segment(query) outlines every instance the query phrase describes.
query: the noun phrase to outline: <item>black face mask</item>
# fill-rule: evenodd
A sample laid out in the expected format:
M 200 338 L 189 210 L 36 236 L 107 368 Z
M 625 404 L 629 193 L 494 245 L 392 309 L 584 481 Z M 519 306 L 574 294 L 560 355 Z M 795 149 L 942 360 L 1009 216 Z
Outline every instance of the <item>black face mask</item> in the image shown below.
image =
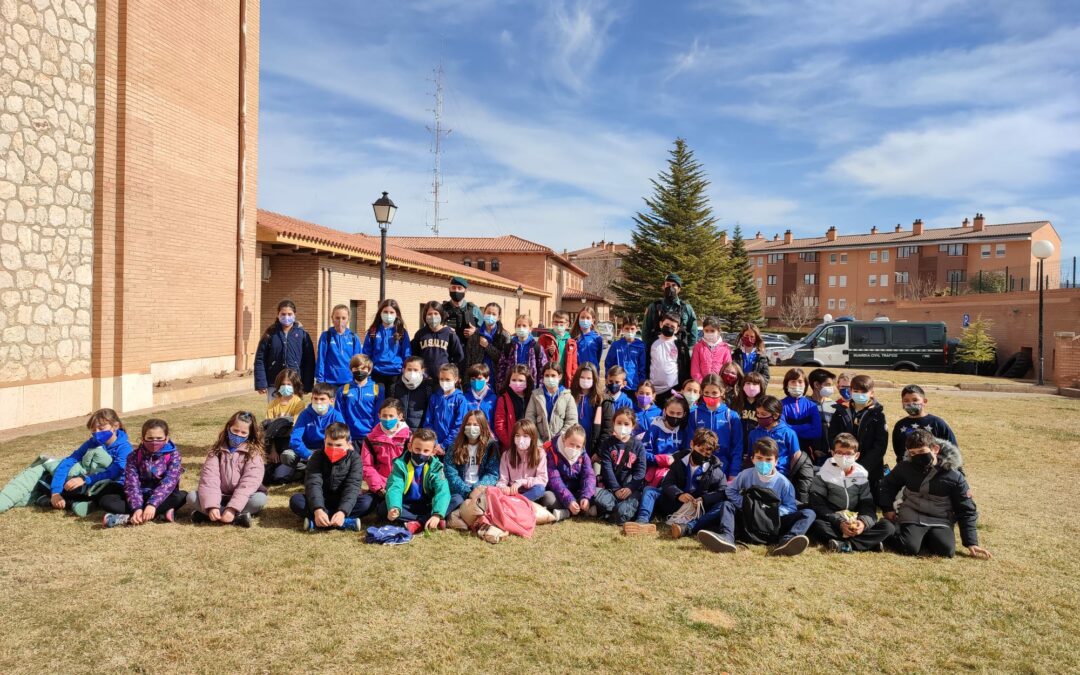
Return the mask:
M 664 415 L 664 419 L 666 424 L 671 428 L 675 428 L 680 426 L 684 418 L 679 417 L 675 417 L 670 415 Z
M 916 455 L 910 457 L 909 460 L 912 464 L 924 470 L 929 469 L 929 468 L 933 462 L 934 458 L 932 453 L 925 453 Z
M 675 333 L 675 329 L 669 325 L 661 326 L 660 333 L 666 337 L 672 337 Z
M 414 452 L 410 452 L 410 459 L 412 463 L 416 466 L 422 466 L 430 460 L 430 456 Z
M 368 378 L 370 374 L 368 370 L 358 370 L 352 370 L 354 378 L 357 382 L 361 382 Z
M 673 300 L 677 298 L 679 291 L 678 287 L 674 286 L 668 286 L 664 291 L 664 295 L 667 300 Z
M 712 455 L 704 455 L 697 453 L 693 453 L 692 455 L 694 462 L 697 466 L 701 466 L 708 462 L 712 459 Z
M 462 291 L 451 291 L 449 294 L 450 298 L 455 302 L 461 302 L 464 298 L 466 294 Z

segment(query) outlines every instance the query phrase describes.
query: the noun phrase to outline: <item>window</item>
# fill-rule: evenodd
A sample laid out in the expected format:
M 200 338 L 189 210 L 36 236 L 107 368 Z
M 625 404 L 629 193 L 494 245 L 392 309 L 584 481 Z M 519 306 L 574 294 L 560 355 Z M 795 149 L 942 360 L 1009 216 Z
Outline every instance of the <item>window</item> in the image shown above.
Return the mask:
M 803 303 L 804 307 L 817 307 L 819 304 L 819 298 L 816 296 L 803 296 Z
M 888 299 L 886 298 L 880 298 L 879 301 L 879 303 L 884 303 L 888 302 Z
M 892 327 L 892 341 L 894 346 L 901 347 L 924 346 L 927 344 L 926 334 L 927 330 L 927 326 L 919 326 L 898 324 Z
M 897 248 L 897 254 L 899 258 L 908 258 L 912 256 L 917 254 L 919 250 L 919 246 L 903 246 Z
M 815 344 L 817 348 L 842 345 L 846 343 L 846 326 L 830 326 L 819 335 Z
M 846 298 L 840 298 L 838 301 L 838 309 L 842 310 L 846 308 Z
M 833 253 L 831 254 L 830 255 L 830 264 L 836 264 L 837 260 L 837 254 Z
M 1004 257 L 1006 253 L 1006 244 L 1000 243 L 996 245 L 996 257 Z
M 992 246 L 989 244 L 985 244 L 981 246 L 980 257 L 983 259 L 987 259 L 991 257 L 991 252 Z
M 762 277 L 757 277 L 756 280 L 756 285 L 758 289 L 762 288 L 763 282 L 763 281 Z
M 867 300 L 867 304 L 872 304 L 876 303 L 876 300 L 874 298 L 870 298 Z
M 799 254 L 799 259 L 808 262 L 817 262 L 819 259 L 819 254 L 816 252 L 804 252 Z
M 852 346 L 882 346 L 887 344 L 887 338 L 886 327 L 882 326 L 852 326 Z
M 884 250 L 882 251 L 881 252 L 881 261 L 884 262 L 889 262 L 889 252 L 888 250 Z
M 840 264 L 846 264 L 848 260 L 848 254 L 844 253 L 840 253 Z
M 902 272 L 895 272 L 895 284 L 905 284 L 910 283 L 910 273 L 906 271 Z
M 496 258 L 491 259 L 490 271 L 495 272 L 500 271 L 500 261 Z
M 843 288 L 847 286 L 847 279 L 846 275 L 841 275 L 839 278 L 839 287 Z
M 772 307 L 776 306 L 776 297 L 774 296 L 768 296 L 766 300 L 766 306 L 768 307 Z
M 768 275 L 767 280 L 767 284 L 771 286 L 776 285 L 777 281 L 777 276 L 775 275 Z
M 877 284 L 877 276 L 875 275 L 869 275 L 868 282 L 870 287 L 875 287 Z
M 878 252 L 876 251 L 870 251 L 869 256 L 869 262 L 872 263 L 876 263 L 878 260 Z
M 809 285 L 815 285 L 819 282 L 816 274 L 804 274 L 804 278 L 803 280 L 804 284 Z
M 879 283 L 880 287 L 888 287 L 888 274 L 881 274 L 879 278 Z
M 829 298 L 827 304 L 829 310 L 835 309 L 835 305 L 836 303 L 835 298 Z
M 781 253 L 777 254 L 768 254 L 768 264 L 774 264 L 779 262 L 783 262 L 785 254 Z
M 481 270 L 485 270 L 486 268 L 486 263 L 484 259 L 478 259 L 476 262 L 476 269 Z
M 962 282 L 966 280 L 966 270 L 960 269 L 956 270 L 948 270 L 947 275 L 947 281 L 952 282 Z
M 962 256 L 966 255 L 966 244 L 941 244 L 939 247 L 939 251 L 945 253 L 950 256 Z
M 762 267 L 764 263 L 764 258 L 763 256 L 759 256 L 755 259 L 757 260 L 757 265 L 758 267 Z
M 464 266 L 468 267 L 472 267 L 472 262 L 470 258 L 465 258 L 462 263 Z
M 831 274 L 828 278 L 828 286 L 831 287 L 835 287 L 836 285 L 836 276 L 832 275 Z

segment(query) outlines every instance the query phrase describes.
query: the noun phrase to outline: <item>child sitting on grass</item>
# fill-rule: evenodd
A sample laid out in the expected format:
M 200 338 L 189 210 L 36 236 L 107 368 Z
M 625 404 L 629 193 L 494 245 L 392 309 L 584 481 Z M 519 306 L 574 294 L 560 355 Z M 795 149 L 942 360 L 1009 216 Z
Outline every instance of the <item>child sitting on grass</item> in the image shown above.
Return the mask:
M 830 422 L 829 437 L 834 439 L 841 433 L 850 433 L 858 439 L 861 462 L 868 472 L 871 492 L 877 502 L 879 495 L 880 480 L 884 474 L 884 464 L 889 438 L 883 406 L 874 398 L 874 379 L 867 375 L 855 375 L 850 382 L 850 401 L 837 406 Z
M 136 526 L 151 522 L 157 518 L 166 522 L 174 522 L 175 511 L 186 503 L 187 493 L 178 489 L 180 476 L 183 470 L 179 450 L 169 438 L 169 428 L 166 421 L 156 418 L 152 418 L 143 423 L 141 434 L 141 443 L 128 457 L 125 470 L 123 495 L 107 494 L 101 497 L 100 505 L 107 512 L 103 520 L 104 527 L 109 528 L 124 525 Z
M 98 500 L 109 494 L 124 495 L 123 485 L 127 459 L 132 449 L 127 433 L 118 415 L 113 409 L 104 408 L 96 411 L 89 418 L 86 425 L 93 435 L 56 467 L 52 476 L 50 504 L 54 509 L 62 510 L 69 505 L 76 514 L 85 516 L 91 504 L 91 496 Z M 86 454 L 98 447 L 103 448 L 113 460 L 99 472 L 69 477 L 70 470 L 81 462 Z
M 535 424 L 527 419 L 518 419 L 512 430 L 512 446 L 504 450 L 500 462 L 498 486 L 504 494 L 521 494 L 531 501 L 538 502 L 543 495 L 548 481 L 547 463 L 544 459 Z
M 544 445 L 546 456 L 548 479 L 547 490 L 542 497 L 541 504 L 555 515 L 557 520 L 563 520 L 575 516 L 587 514 L 591 501 L 596 493 L 596 478 L 592 463 L 584 449 L 587 439 L 584 428 L 580 424 L 575 424 L 562 434 Z
M 676 454 L 671 468 L 662 482 L 663 499 L 675 507 L 672 511 L 687 503 L 696 501 L 700 506 L 701 514 L 685 523 L 672 523 L 670 530 L 671 537 L 675 539 L 693 535 L 704 528 L 713 528 L 718 525 L 723 513 L 723 503 L 726 499 L 727 482 L 723 461 L 715 456 L 719 444 L 717 434 L 708 428 L 699 428 L 694 433 L 689 449 Z
M 892 443 L 897 462 L 903 461 L 906 444 L 906 437 L 916 429 L 924 429 L 928 431 L 936 438 L 940 438 L 958 446 L 954 432 L 945 420 L 926 411 L 928 400 L 924 390 L 918 385 L 913 384 L 903 387 L 901 394 L 901 403 L 907 416 L 898 420 L 895 424 L 892 434 Z
M 903 460 L 884 478 L 878 505 L 882 508 L 885 518 L 897 525 L 898 529 L 894 542 L 901 553 L 914 556 L 924 552 L 952 558 L 956 550 L 954 524 L 959 524 L 962 543 L 973 557 L 990 559 L 990 552 L 979 545 L 977 526 L 978 513 L 965 477 L 961 472 L 962 460 L 958 449 L 947 441 L 935 438 L 924 428 L 909 433 L 905 442 L 906 452 Z M 903 495 L 898 507 L 894 504 L 903 488 Z
M 441 460 L 435 456 L 437 441 L 435 433 L 431 430 L 422 428 L 414 431 L 410 439 L 407 453 L 396 459 L 386 488 L 385 516 L 390 522 L 407 528 L 413 535 L 423 530 L 444 529 L 450 501 L 450 492 Z
M 303 520 L 302 528 L 306 531 L 335 528 L 359 531 L 358 499 L 363 478 L 361 458 L 351 443 L 349 427 L 343 422 L 335 422 L 326 427 L 323 448 L 314 451 L 309 458 L 306 471 L 304 492 L 295 494 L 290 498 L 289 509 Z
M 270 476 L 270 483 L 285 483 L 300 479 L 304 476 L 304 469 L 313 452 L 323 448 L 325 444 L 325 432 L 331 424 L 346 423 L 341 413 L 334 405 L 335 390 L 332 384 L 325 383 L 316 383 L 313 388 L 310 404 L 298 416 L 291 433 L 289 449 L 280 454 L 278 466 L 267 466 L 267 472 Z
M 405 413 L 404 408 L 397 399 L 389 398 L 383 401 L 379 411 L 379 422 L 358 445 L 363 467 L 363 474 L 366 487 L 358 499 L 356 511 L 363 517 L 375 510 L 385 499 L 386 485 L 392 470 L 393 462 L 404 453 L 411 432 L 403 419 Z
M 250 412 L 240 411 L 233 414 L 223 428 L 202 466 L 197 491 L 188 494 L 188 501 L 197 509 L 191 513 L 191 521 L 196 524 L 209 522 L 235 525 L 247 528 L 252 525 L 252 517 L 263 509 L 267 502 L 267 494 L 260 489 L 264 472 L 264 442 L 261 427 L 255 423 L 254 417 Z
M 768 553 L 774 556 L 792 556 L 802 553 L 810 541 L 805 535 L 816 517 L 812 509 L 798 509 L 792 484 L 777 469 L 778 445 L 771 437 L 762 437 L 755 443 L 752 453 L 753 467 L 742 471 L 727 488 L 727 501 L 723 502 L 723 510 L 718 529 L 700 529 L 697 538 L 708 550 L 719 553 L 730 553 L 736 551 L 735 541 L 736 535 L 751 543 L 766 543 L 778 541 L 778 545 Z
M 618 526 L 633 520 L 639 507 L 646 469 L 644 447 L 640 440 L 633 436 L 633 427 L 636 420 L 633 410 L 628 407 L 621 407 L 614 412 L 612 434 L 604 440 L 599 450 L 603 487 L 597 490 L 593 500 L 599 517 L 611 520 Z
M 842 433 L 833 442 L 832 458 L 825 462 L 813 480 L 810 493 L 810 505 L 817 516 L 811 528 L 811 534 L 834 552 L 871 551 L 881 550 L 883 542 L 894 533 L 891 521 L 877 518 L 877 511 L 869 487 L 867 470 L 858 464 L 858 442 L 852 434 Z
M 487 487 L 496 485 L 499 478 L 499 465 L 500 459 L 499 442 L 494 438 L 488 425 L 486 416 L 480 409 L 467 412 L 458 436 L 453 445 L 447 452 L 444 465 L 451 494 L 449 513 L 453 513 L 466 499 L 478 497 Z

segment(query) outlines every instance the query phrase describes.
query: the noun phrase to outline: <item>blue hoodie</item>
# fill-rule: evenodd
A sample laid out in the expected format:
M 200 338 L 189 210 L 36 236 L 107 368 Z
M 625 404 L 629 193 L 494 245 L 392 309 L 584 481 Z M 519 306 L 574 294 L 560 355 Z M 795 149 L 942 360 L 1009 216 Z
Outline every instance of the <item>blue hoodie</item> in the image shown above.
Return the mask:
M 653 421 L 646 431 L 642 441 L 645 448 L 645 458 L 648 466 L 656 466 L 655 456 L 662 454 L 671 455 L 689 447 L 689 435 L 685 426 L 673 430 L 667 425 L 662 417 Z
M 314 450 L 322 449 L 325 444 L 325 430 L 332 423 L 345 421 L 340 411 L 332 405 L 325 415 L 319 416 L 309 404 L 296 418 L 290 439 L 290 448 L 303 460 L 308 460 Z
M 454 443 L 467 410 L 466 399 L 463 393 L 457 389 L 448 394 L 443 393 L 440 388 L 431 395 L 425 415 L 423 426 L 435 432 L 439 444 L 444 450 L 450 448 Z
M 341 335 L 332 327 L 323 333 L 319 339 L 315 372 L 315 381 L 329 383 L 338 386 L 351 382 L 353 378 L 350 366 L 350 361 L 354 355 L 361 353 L 361 340 L 348 327 Z
M 637 423 L 634 430 L 634 435 L 646 433 L 656 419 L 661 418 L 663 414 L 662 409 L 654 403 L 646 410 L 642 410 L 635 406 Z
M 109 466 L 99 473 L 83 476 L 87 487 L 103 480 L 111 480 L 122 485 L 128 456 L 133 451 L 126 430 L 121 429 L 116 432 L 116 436 L 112 443 L 103 446 L 113 460 Z M 58 494 L 63 493 L 63 486 L 67 479 L 70 469 L 77 463 L 81 461 L 86 452 L 101 445 L 92 437 L 86 441 L 73 453 L 63 460 L 55 469 L 51 483 L 51 493 Z
M 600 357 L 603 350 L 603 339 L 595 330 L 591 330 L 587 333 L 581 333 L 575 338 L 577 343 L 577 355 L 579 367 L 586 362 L 591 363 L 597 368 L 597 372 L 600 372 Z
M 688 432 L 692 438 L 693 432 L 703 427 L 713 431 L 718 435 L 719 446 L 714 456 L 722 461 L 725 473 L 730 478 L 736 476 L 741 471 L 743 448 L 742 422 L 739 415 L 725 404 L 721 402 L 715 411 L 711 411 L 703 404 L 696 405 L 689 415 Z
M 353 439 L 364 439 L 374 426 L 378 424 L 378 413 L 386 392 L 369 377 L 364 384 L 360 385 L 354 381 L 349 382 L 338 389 L 334 405 L 350 428 L 350 434 Z
M 791 461 L 795 453 L 800 451 L 799 440 L 794 430 L 782 419 L 771 429 L 767 431 L 759 426 L 750 432 L 747 451 L 748 456 L 753 454 L 753 447 L 758 439 L 767 436 L 773 439 L 779 447 L 779 456 L 777 462 L 777 471 L 786 476 Z
M 465 411 L 480 410 L 484 414 L 487 419 L 489 429 L 494 429 L 494 420 L 495 408 L 498 398 L 490 385 L 486 389 L 482 398 L 478 399 L 476 394 L 471 388 L 462 394 L 465 400 Z
M 362 352 L 371 358 L 374 372 L 383 376 L 398 375 L 402 373 L 404 360 L 411 356 L 410 338 L 408 332 L 403 330 L 402 338 L 398 341 L 394 337 L 394 327 L 382 325 L 376 329 L 374 337 L 369 330 L 365 335 L 363 343 Z
M 614 340 L 609 347 L 605 362 L 605 371 L 613 365 L 618 365 L 626 371 L 626 388 L 635 392 L 645 373 L 645 343 L 636 338 L 630 342 L 623 339 Z
M 772 476 L 765 480 L 759 477 L 755 468 L 751 467 L 740 472 L 735 479 L 727 487 L 727 497 L 738 510 L 742 509 L 743 499 L 742 492 L 751 487 L 762 487 L 774 493 L 780 500 L 779 512 L 781 517 L 795 513 L 798 509 L 793 485 L 778 469 L 774 469 Z
M 782 418 L 795 432 L 800 442 L 800 448 L 806 450 L 813 444 L 821 440 L 823 430 L 820 410 L 817 404 L 808 398 L 803 396 L 796 398 L 787 395 L 782 401 Z

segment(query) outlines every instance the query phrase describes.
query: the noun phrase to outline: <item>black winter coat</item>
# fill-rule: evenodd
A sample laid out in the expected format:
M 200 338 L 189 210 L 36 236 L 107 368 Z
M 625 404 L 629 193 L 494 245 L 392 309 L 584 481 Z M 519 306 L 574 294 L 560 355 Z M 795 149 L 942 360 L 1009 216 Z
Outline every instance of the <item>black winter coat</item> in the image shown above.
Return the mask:
M 426 376 L 415 389 L 409 390 L 399 378 L 395 381 L 392 391 L 392 397 L 398 399 L 405 408 L 405 420 L 410 429 L 418 429 L 422 427 L 423 419 L 432 393 L 434 389 L 434 381 Z
M 829 427 L 829 439 L 835 439 L 838 434 L 846 432 L 855 436 L 859 442 L 860 464 L 866 468 L 869 474 L 872 492 L 877 490 L 876 483 L 882 475 L 889 439 L 884 410 L 879 402 L 873 400 L 860 416 L 857 429 L 855 423 L 855 413 L 853 405 L 849 402 L 845 405 L 836 405 Z
M 702 499 L 703 508 L 707 509 L 726 498 L 727 481 L 722 461 L 714 458 L 705 464 L 703 473 L 699 478 L 696 488 L 693 492 L 694 497 Z M 660 488 L 663 494 L 674 503 L 685 492 L 684 488 L 690 471 L 689 460 L 692 451 L 684 450 L 673 455 L 672 465 L 662 481 Z
M 320 449 L 312 453 L 308 461 L 305 482 L 305 495 L 311 513 L 323 508 L 330 515 L 339 510 L 347 514 L 351 512 L 360 493 L 362 478 L 362 463 L 360 454 L 353 449 L 349 450 L 344 457 L 335 463 L 331 463 L 324 450 Z

